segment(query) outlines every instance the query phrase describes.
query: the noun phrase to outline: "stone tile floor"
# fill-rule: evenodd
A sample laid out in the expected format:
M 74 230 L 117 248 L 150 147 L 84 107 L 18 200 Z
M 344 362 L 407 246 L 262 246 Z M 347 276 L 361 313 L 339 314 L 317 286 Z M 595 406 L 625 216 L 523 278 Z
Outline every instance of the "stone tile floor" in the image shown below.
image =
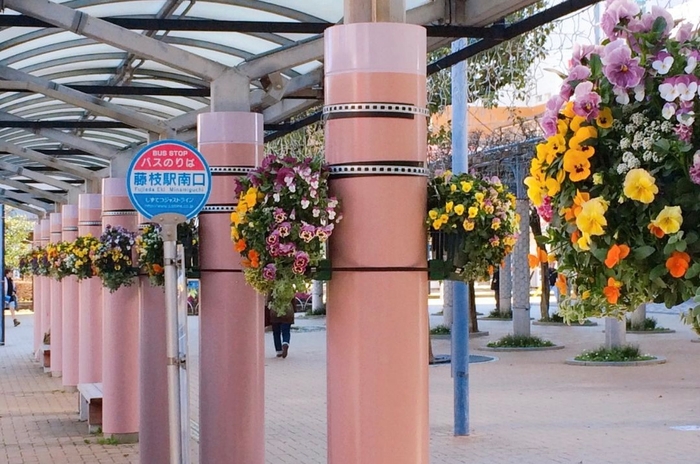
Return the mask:
M 497 353 L 497 362 L 470 365 L 470 437 L 452 436 L 452 384 L 449 365 L 430 367 L 430 404 L 431 464 L 548 464 L 700 464 L 700 430 L 673 430 L 675 426 L 700 426 L 700 343 L 690 343 L 696 336 L 679 322 L 676 314 L 651 314 L 664 326 L 678 330 L 675 334 L 628 335 L 628 341 L 639 344 L 644 352 L 665 356 L 669 361 L 662 365 L 624 368 L 567 366 L 561 361 L 603 343 L 602 324 L 596 327 L 566 327 L 532 326 L 532 333 L 567 346 L 561 351 L 518 353 Z M 107 445 L 90 435 L 77 416 L 77 394 L 63 392 L 60 380 L 46 376 L 31 358 L 33 315 L 22 313 L 20 327 L 7 327 L 6 345 L 0 348 L 0 463 L 16 464 L 27 463 L 138 463 L 138 445 Z M 275 358 L 270 334 L 266 334 L 266 454 L 268 463 L 326 464 L 325 373 L 325 330 L 293 332 L 290 356 L 285 360 Z M 190 318 L 191 414 L 194 424 L 197 420 L 197 318 Z M 479 329 L 489 331 L 491 336 L 471 340 L 472 353 L 494 355 L 480 350 L 487 342 L 508 333 L 512 326 L 510 322 L 479 321 Z M 449 339 L 432 342 L 435 353 L 449 353 Z M 324 326 L 324 318 L 298 319 L 298 326 Z M 478 309 L 485 313 L 492 309 L 492 300 L 483 299 Z M 197 443 L 192 439 L 192 463 L 198 463 Z M 431 316 L 431 324 L 437 324 L 442 318 Z M 533 300 L 533 315 L 538 310 Z

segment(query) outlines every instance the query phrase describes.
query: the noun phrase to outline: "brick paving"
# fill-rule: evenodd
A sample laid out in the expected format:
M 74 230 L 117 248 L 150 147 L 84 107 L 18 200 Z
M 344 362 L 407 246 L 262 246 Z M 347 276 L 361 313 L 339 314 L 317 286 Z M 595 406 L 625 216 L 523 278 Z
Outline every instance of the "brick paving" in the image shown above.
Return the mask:
M 700 425 L 700 344 L 689 342 L 697 337 L 672 314 L 652 314 L 662 326 L 678 330 L 675 334 L 628 335 L 628 341 L 639 344 L 644 352 L 665 356 L 669 361 L 664 365 L 625 368 L 567 366 L 561 361 L 603 343 L 602 324 L 596 327 L 568 327 L 532 326 L 532 333 L 567 346 L 564 350 L 526 353 L 496 353 L 479 351 L 486 343 L 507 333 L 512 326 L 509 322 L 479 321 L 480 329 L 489 331 L 491 336 L 471 340 L 472 353 L 498 356 L 497 362 L 471 365 L 471 436 L 452 437 L 452 385 L 449 365 L 430 367 L 430 406 L 431 464 L 549 464 L 700 464 L 700 431 L 672 431 L 671 426 Z M 21 327 L 7 327 L 6 345 L 0 348 L 0 437 L 0 463 L 16 464 L 27 463 L 138 463 L 138 445 L 101 445 L 77 416 L 77 393 L 64 393 L 59 379 L 48 377 L 31 358 L 32 315 L 21 314 Z M 325 375 L 325 331 L 310 331 L 292 334 L 292 348 L 286 361 L 275 358 L 270 334 L 266 334 L 266 454 L 268 464 L 326 464 Z M 197 422 L 196 353 L 197 318 L 191 318 L 192 420 Z M 449 353 L 449 340 L 433 341 L 435 353 Z M 298 325 L 324 325 L 324 319 L 298 319 Z M 193 463 L 198 463 L 196 443 L 192 440 Z M 439 317 L 430 317 L 433 324 L 440 322 Z M 487 313 L 489 304 L 478 308 Z

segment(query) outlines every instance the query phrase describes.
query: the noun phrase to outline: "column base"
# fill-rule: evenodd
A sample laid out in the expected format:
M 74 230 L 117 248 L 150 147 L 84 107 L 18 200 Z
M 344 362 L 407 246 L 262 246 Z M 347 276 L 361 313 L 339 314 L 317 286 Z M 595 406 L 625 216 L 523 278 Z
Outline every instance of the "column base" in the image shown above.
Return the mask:
M 138 431 L 133 433 L 114 433 L 109 435 L 109 438 L 115 440 L 120 444 L 129 444 L 138 443 L 139 439 L 139 435 Z
M 62 376 L 62 372 L 60 371 L 51 371 L 51 377 L 57 378 L 61 378 Z
M 69 393 L 75 393 L 79 390 L 77 390 L 77 386 L 64 386 L 63 388 L 64 392 Z

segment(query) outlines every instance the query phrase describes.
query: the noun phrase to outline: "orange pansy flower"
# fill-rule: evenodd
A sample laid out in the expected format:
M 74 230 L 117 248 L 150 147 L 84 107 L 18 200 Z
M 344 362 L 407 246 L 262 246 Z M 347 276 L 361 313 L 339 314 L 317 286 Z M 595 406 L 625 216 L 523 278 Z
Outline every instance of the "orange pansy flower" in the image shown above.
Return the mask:
M 612 277 L 608 277 L 608 286 L 604 287 L 603 292 L 607 299 L 608 303 L 612 304 L 616 304 L 619 298 L 620 294 L 620 288 L 623 284 L 621 282 L 617 281 Z
M 235 250 L 240 253 L 241 252 L 245 250 L 247 246 L 246 241 L 243 239 L 241 239 L 235 242 Z
M 155 272 L 157 274 L 162 274 L 164 271 L 163 267 L 156 263 L 155 262 L 152 266 L 153 272 Z
M 663 230 L 659 227 L 651 223 L 647 226 L 650 232 L 651 233 L 658 238 L 663 238 L 665 234 Z
M 671 255 L 666 262 L 666 267 L 669 271 L 672 276 L 676 278 L 679 278 L 684 276 L 690 265 L 690 257 L 687 253 L 683 252 L 674 251 Z
M 572 244 L 576 244 L 580 238 L 581 236 L 579 230 L 576 230 L 572 233 L 571 238 L 571 242 Z
M 549 259 L 547 252 L 541 248 L 537 248 L 537 255 L 531 254 L 528 255 L 528 262 L 531 269 L 537 266 L 542 263 L 547 263 Z
M 248 253 L 248 258 L 250 261 L 250 267 L 256 268 L 259 267 L 259 253 L 255 250 L 251 249 Z
M 577 191 L 576 195 L 573 200 L 573 204 L 571 208 L 566 208 L 563 210 L 566 221 L 572 221 L 576 219 L 582 208 L 582 206 L 585 202 L 590 200 L 590 194 L 586 192 Z
M 629 255 L 630 249 L 628 246 L 623 244 L 621 245 L 614 244 L 608 251 L 607 256 L 605 260 L 605 264 L 608 268 L 612 268 L 622 260 Z
M 568 290 L 567 279 L 565 275 L 561 273 L 559 273 L 555 285 L 559 290 L 561 295 L 566 295 L 568 294 Z

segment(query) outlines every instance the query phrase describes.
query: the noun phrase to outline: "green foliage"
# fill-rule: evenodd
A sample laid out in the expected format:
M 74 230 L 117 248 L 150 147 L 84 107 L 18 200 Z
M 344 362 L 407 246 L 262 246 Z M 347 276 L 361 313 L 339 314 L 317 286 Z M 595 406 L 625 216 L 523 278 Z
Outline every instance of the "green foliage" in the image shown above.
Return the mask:
M 512 319 L 513 315 L 512 310 L 508 310 L 507 312 L 503 313 L 502 313 L 497 309 L 495 309 L 490 312 L 486 318 L 491 319 Z
M 431 335 L 448 335 L 451 333 L 451 329 L 448 327 L 444 325 L 437 325 L 437 326 L 431 329 L 430 332 Z
M 5 266 L 14 269 L 19 267 L 19 262 L 20 256 L 25 255 L 30 250 L 31 246 L 29 239 L 35 223 L 35 221 L 10 207 L 6 206 L 5 209 L 6 213 L 5 222 Z
M 515 348 L 538 347 L 548 347 L 555 346 L 551 341 L 542 339 L 536 336 L 518 336 L 509 334 L 494 342 L 488 343 L 487 346 L 493 348 Z
M 574 359 L 578 361 L 605 362 L 629 362 L 649 360 L 655 359 L 655 357 L 648 355 L 642 355 L 638 346 L 632 345 L 627 345 L 619 347 L 614 347 L 609 349 L 602 346 L 599 349 L 591 351 L 585 351 Z
M 488 108 L 498 104 L 498 92 L 507 88 L 511 92 L 513 98 L 523 100 L 527 97 L 529 85 L 532 81 L 528 71 L 533 62 L 546 57 L 545 43 L 554 26 L 550 22 L 533 30 L 480 53 L 467 60 L 468 102 L 479 102 Z M 430 76 L 428 80 L 429 109 L 433 113 L 441 112 L 452 101 L 450 69 L 444 69 Z M 546 3 L 541 1 L 512 14 L 505 18 L 505 24 L 514 23 L 530 16 L 546 8 Z M 450 48 L 441 48 L 429 54 L 428 61 L 433 62 L 449 54 Z
M 647 317 L 643 322 L 641 327 L 632 325 L 632 319 L 626 319 L 626 329 L 636 331 L 660 331 L 667 330 L 666 328 L 659 326 L 657 321 L 655 318 Z

